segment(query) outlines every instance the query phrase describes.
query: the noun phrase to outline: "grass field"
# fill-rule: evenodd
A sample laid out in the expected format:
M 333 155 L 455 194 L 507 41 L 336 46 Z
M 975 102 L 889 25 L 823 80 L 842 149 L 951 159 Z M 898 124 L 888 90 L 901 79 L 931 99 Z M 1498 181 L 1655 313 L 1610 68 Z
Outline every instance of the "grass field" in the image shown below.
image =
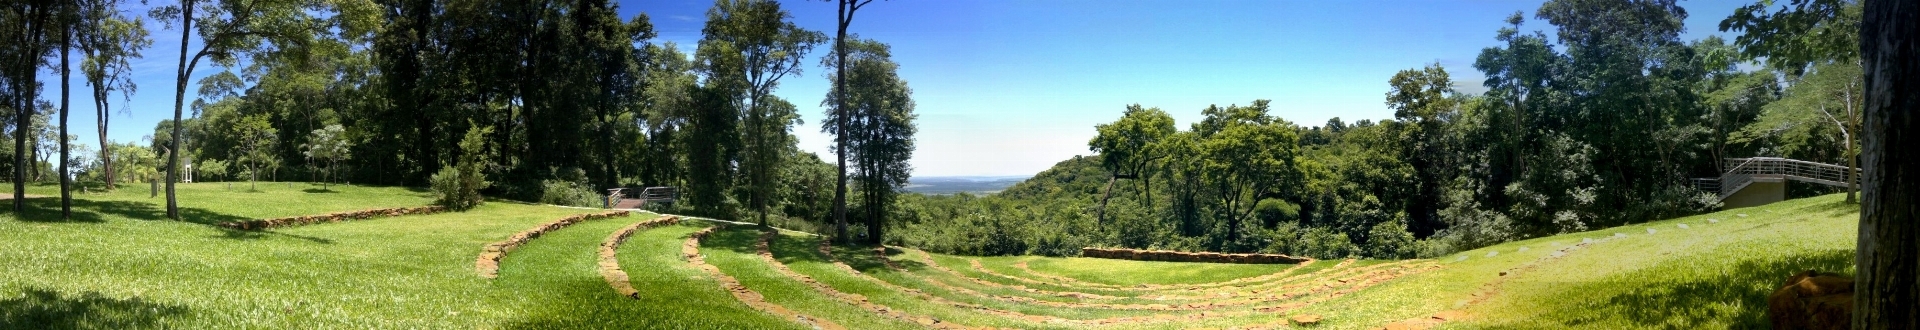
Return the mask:
M 784 310 L 852 329 L 905 329 L 952 326 L 1063 329 L 1088 328 L 1146 329 L 1263 327 L 1284 324 L 1289 316 L 1311 314 L 1325 317 L 1317 328 L 1360 330 L 1449 311 L 1466 317 L 1437 325 L 1442 328 L 1764 328 L 1764 297 L 1790 273 L 1810 269 L 1850 273 L 1857 206 L 1825 196 L 1636 225 L 1512 242 L 1427 261 L 1322 260 L 1306 265 L 1224 265 L 1072 258 L 951 256 L 899 248 L 884 256 L 867 247 L 836 246 L 822 254 L 817 235 L 784 231 L 770 239 L 771 264 L 759 254 L 762 228 L 730 225 L 706 237 L 698 251 L 710 265 Z M 589 210 L 496 201 L 467 212 L 404 216 L 253 231 L 232 230 L 211 225 L 227 221 L 428 204 L 429 194 L 401 188 L 262 183 L 256 192 L 237 185 L 197 183 L 179 186 L 184 222 L 162 216 L 163 199 L 148 197 L 144 185 L 107 193 L 78 193 L 73 221 L 58 220 L 58 198 L 30 198 L 28 212 L 0 214 L 0 328 L 477 328 L 488 329 L 615 328 L 806 329 L 809 324 L 749 307 L 679 253 L 691 234 L 716 224 L 698 220 L 640 231 L 618 249 L 618 261 L 640 293 L 637 299 L 616 295 L 598 273 L 596 248 L 615 229 L 657 217 L 646 213 L 583 222 L 539 236 L 502 259 L 497 280 L 477 277 L 473 263 L 482 246 L 543 223 Z M 54 188 L 40 184 L 29 193 L 55 197 Z

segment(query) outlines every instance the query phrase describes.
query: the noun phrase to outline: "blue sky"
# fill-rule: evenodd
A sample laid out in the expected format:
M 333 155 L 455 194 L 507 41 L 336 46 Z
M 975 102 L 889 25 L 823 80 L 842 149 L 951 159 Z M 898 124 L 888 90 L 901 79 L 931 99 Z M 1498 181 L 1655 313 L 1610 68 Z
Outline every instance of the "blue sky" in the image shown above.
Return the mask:
M 1530 19 L 1524 30 L 1550 30 L 1551 26 L 1531 20 L 1541 1 L 1377 1 L 893 0 L 875 2 L 859 12 L 849 32 L 891 44 L 902 75 L 914 90 L 920 129 L 913 161 L 915 176 L 1031 175 L 1073 155 L 1086 155 L 1094 125 L 1117 119 L 1126 105 L 1136 103 L 1168 111 L 1184 130 L 1208 104 L 1245 104 L 1257 99 L 1273 99 L 1273 113 L 1303 126 L 1318 126 L 1334 116 L 1347 120 L 1391 118 L 1383 103 L 1387 79 L 1395 72 L 1436 62 L 1446 67 L 1462 91 L 1479 92 L 1482 76 L 1469 66 L 1481 49 L 1497 44 L 1493 37 L 1506 15 L 1523 10 Z M 140 142 L 160 119 L 170 118 L 180 33 L 149 22 L 155 44 L 135 66 L 139 93 L 129 102 L 113 100 L 131 113 L 115 113 L 109 139 Z M 824 44 L 813 53 L 803 74 L 783 79 L 776 94 L 800 106 L 805 124 L 794 128 L 802 147 L 831 160 L 829 136 L 819 133 L 820 103 L 830 85 L 816 64 L 830 46 Z M 691 54 L 711 0 L 621 1 L 623 17 L 647 13 L 661 35 L 657 42 L 675 42 Z M 1753 1 L 1698 0 L 1681 2 L 1689 14 L 1685 41 L 1719 34 L 1717 24 L 1735 8 Z M 781 1 L 800 26 L 832 35 L 835 5 L 821 1 Z M 97 138 L 85 87 L 76 76 L 72 134 L 91 145 Z M 60 89 L 54 76 L 43 93 L 56 98 Z M 223 69 L 203 65 L 195 75 L 195 80 Z

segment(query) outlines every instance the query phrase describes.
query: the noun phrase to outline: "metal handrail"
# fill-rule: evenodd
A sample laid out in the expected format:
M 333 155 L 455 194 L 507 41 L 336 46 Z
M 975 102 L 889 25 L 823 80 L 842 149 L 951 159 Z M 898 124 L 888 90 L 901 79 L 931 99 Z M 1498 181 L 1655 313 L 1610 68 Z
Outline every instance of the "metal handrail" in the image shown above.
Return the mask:
M 1845 166 L 1773 157 L 1756 157 L 1752 158 L 1728 158 L 1724 164 L 1735 164 L 1728 167 L 1718 182 L 1721 200 L 1753 183 L 1755 176 L 1776 176 L 1782 179 L 1790 179 L 1833 186 L 1850 187 L 1848 176 L 1851 170 L 1853 184 L 1857 184 L 1861 180 L 1859 169 Z

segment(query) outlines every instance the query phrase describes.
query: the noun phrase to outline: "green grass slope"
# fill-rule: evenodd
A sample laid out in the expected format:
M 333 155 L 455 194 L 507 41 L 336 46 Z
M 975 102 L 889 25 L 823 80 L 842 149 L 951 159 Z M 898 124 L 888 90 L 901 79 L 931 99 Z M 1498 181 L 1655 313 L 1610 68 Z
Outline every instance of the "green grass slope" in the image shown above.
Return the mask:
M 224 184 L 181 185 L 186 222 L 164 219 L 161 199 L 147 197 L 144 188 L 77 195 L 75 220 L 59 221 L 57 198 L 31 198 L 28 212 L 0 212 L 0 287 L 0 328 L 631 328 L 756 329 L 805 328 L 803 324 L 749 308 L 679 254 L 689 234 L 713 225 L 702 220 L 640 231 L 616 252 L 640 294 L 637 300 L 614 294 L 597 272 L 597 245 L 619 227 L 653 218 L 651 214 L 588 221 L 543 235 L 504 258 L 499 279 L 481 279 L 471 268 L 481 246 L 556 218 L 594 211 L 495 201 L 469 212 L 382 218 L 255 231 L 235 231 L 210 224 L 227 221 L 427 204 L 429 195 L 404 188 L 337 186 L 331 192 L 297 184 L 263 183 L 259 191 L 227 190 Z M 1825 196 L 1650 223 L 1506 243 L 1426 261 L 1402 262 L 1406 266 L 1440 264 L 1439 268 L 1357 286 L 1342 281 L 1391 263 L 1363 260 L 1340 269 L 1331 259 L 1293 270 L 1298 276 L 1193 291 L 1171 287 L 1115 287 L 1119 286 L 1212 283 L 1282 272 L 1288 265 L 1227 265 L 1031 257 L 972 258 L 908 251 L 883 259 L 868 248 L 834 247 L 834 256 L 860 273 L 838 266 L 817 251 L 818 237 L 785 233 L 772 242 L 775 262 L 841 293 L 854 293 L 900 314 L 883 315 L 852 305 L 784 274 L 757 253 L 760 230 L 740 225 L 712 233 L 699 250 L 708 262 L 780 307 L 856 329 L 921 328 L 920 323 L 897 316 L 928 317 L 960 325 L 1029 328 L 1169 328 L 1270 326 L 1299 313 L 1324 316 L 1324 329 L 1364 329 L 1445 312 L 1467 316 L 1438 325 L 1443 328 L 1764 328 L 1764 298 L 1790 273 L 1811 269 L 1850 273 L 1858 206 L 1842 203 L 1839 196 Z M 1307 296 L 1266 303 L 1195 311 L 1112 309 L 1101 304 L 1226 302 L 1235 291 L 1289 289 Z M 1078 320 L 1164 316 L 1184 320 L 1091 326 Z M 1245 309 L 1284 306 L 1280 312 L 1245 314 Z M 1073 298 L 1064 292 L 1103 294 L 1109 298 Z M 51 196 L 48 186 L 35 186 L 34 195 Z
M 1406 278 L 1349 297 L 1301 310 L 1328 317 L 1327 329 L 1362 329 L 1445 311 L 1464 311 L 1465 320 L 1441 324 L 1445 328 L 1555 328 L 1621 329 L 1626 328 L 1764 328 L 1765 298 L 1794 272 L 1812 269 L 1851 274 L 1859 206 L 1844 203 L 1838 194 L 1634 225 L 1512 242 L 1438 258 L 1448 266 L 1437 271 Z

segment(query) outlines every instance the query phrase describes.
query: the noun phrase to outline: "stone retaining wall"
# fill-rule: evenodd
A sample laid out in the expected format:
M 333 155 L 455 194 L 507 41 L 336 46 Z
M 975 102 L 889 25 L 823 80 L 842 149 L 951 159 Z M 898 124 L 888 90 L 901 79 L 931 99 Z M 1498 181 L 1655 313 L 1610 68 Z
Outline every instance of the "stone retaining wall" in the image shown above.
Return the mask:
M 1294 264 L 1306 262 L 1313 259 L 1308 258 L 1274 254 L 1232 254 L 1208 252 L 1192 252 L 1122 249 L 1105 249 L 1088 247 L 1082 249 L 1082 256 L 1092 258 L 1099 258 L 1146 261 L 1192 262 L 1219 263 L 1252 264 Z
M 431 206 L 390 208 L 340 212 L 323 214 L 229 222 L 218 224 L 223 227 L 242 230 L 262 230 L 271 228 L 365 219 L 381 217 L 390 217 L 406 215 L 427 214 L 442 212 L 446 209 L 438 205 Z
M 572 215 L 517 233 L 505 240 L 488 244 L 476 260 L 476 270 L 482 278 L 494 278 L 498 276 L 499 261 L 510 251 L 547 232 L 560 229 L 573 224 L 589 220 L 612 217 L 623 217 L 629 215 L 630 211 L 613 211 L 609 212 Z

